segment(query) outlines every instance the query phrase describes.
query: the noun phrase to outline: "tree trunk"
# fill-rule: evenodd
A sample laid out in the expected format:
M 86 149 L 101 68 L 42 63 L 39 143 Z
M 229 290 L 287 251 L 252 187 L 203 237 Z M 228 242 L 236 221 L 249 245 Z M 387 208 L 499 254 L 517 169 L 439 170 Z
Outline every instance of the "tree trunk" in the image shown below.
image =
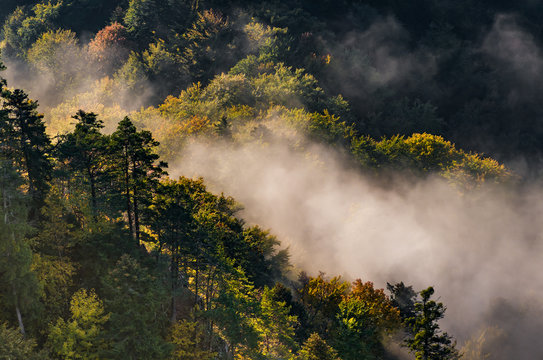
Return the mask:
M 15 284 L 13 284 L 13 293 L 15 305 L 16 313 L 19 325 L 19 328 L 22 335 L 25 336 L 25 330 L 23 322 L 21 313 L 19 308 L 16 290 L 15 288 Z
M 199 296 L 198 294 L 198 290 L 199 282 L 198 284 L 199 272 L 199 267 L 198 260 L 196 260 L 195 278 L 195 303 L 198 304 L 198 300 Z
M 178 263 L 177 257 L 176 250 L 172 250 L 171 269 L 171 280 L 172 300 L 172 304 L 171 323 L 174 324 L 177 320 L 176 296 L 176 289 L 178 274 L 177 276 L 179 266 Z
M 23 336 L 25 335 L 25 330 L 20 309 L 18 304 L 19 303 L 16 290 L 15 283 L 12 283 L 12 291 L 14 299 L 16 314 L 18 320 L 20 331 Z M 9 213 L 8 209 L 9 205 L 8 203 L 9 201 L 4 187 L 4 183 L 2 180 L 2 193 L 4 216 L 4 224 L 8 226 L 9 220 Z M 15 242 L 15 235 L 12 231 L 11 235 L 14 242 Z
M 95 178 L 92 173 L 90 166 L 87 166 L 87 172 L 89 177 L 91 194 L 91 207 L 93 219 L 96 223 L 97 219 L 97 208 L 96 189 Z
M 130 185 L 129 168 L 128 155 L 128 151 L 125 147 L 124 171 L 125 181 L 126 201 L 126 205 L 129 227 L 129 229 L 132 236 L 134 236 L 134 232 L 132 216 L 131 208 L 130 191 Z
M 134 220 L 134 224 L 135 238 L 137 246 L 139 247 L 140 243 L 140 227 L 138 201 L 137 191 L 136 187 L 134 187 L 133 192 L 133 200 Z

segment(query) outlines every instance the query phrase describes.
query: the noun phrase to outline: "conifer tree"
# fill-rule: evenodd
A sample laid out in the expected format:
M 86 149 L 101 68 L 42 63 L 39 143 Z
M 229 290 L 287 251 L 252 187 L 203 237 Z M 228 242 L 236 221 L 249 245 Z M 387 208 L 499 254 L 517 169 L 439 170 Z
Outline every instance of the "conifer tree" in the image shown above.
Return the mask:
M 87 113 L 80 110 L 72 117 L 78 121 L 73 132 L 62 136 L 56 148 L 57 152 L 57 156 L 67 169 L 69 178 L 76 179 L 80 177 L 84 178 L 88 185 L 90 191 L 92 215 L 96 221 L 98 210 L 98 200 L 100 190 L 106 190 L 101 185 L 104 181 L 106 173 L 107 137 L 99 132 L 103 127 L 103 122 L 97 119 L 97 115 L 93 113 Z
M 40 209 L 43 204 L 48 188 L 48 181 L 51 175 L 52 166 L 49 157 L 51 149 L 51 142 L 45 131 L 45 125 L 43 121 L 43 115 L 37 112 L 38 103 L 29 98 L 25 92 L 19 89 L 9 90 L 4 87 L 1 92 L 2 112 L 0 119 L 0 149 L 3 157 L 11 160 L 19 173 L 23 174 L 31 199 L 29 219 L 34 221 L 38 219 Z
M 391 294 L 391 300 L 393 305 L 399 310 L 402 321 L 406 319 L 414 316 L 415 305 L 415 301 L 417 294 L 413 289 L 412 286 L 406 286 L 403 282 L 399 282 L 401 283 L 393 284 L 387 283 L 387 289 Z
M 413 317 L 406 319 L 406 322 L 411 329 L 414 336 L 406 339 L 406 344 L 412 352 L 414 352 L 417 360 L 432 360 L 459 359 L 460 355 L 456 349 L 451 337 L 445 332 L 441 332 L 437 323 L 444 315 L 446 309 L 442 303 L 430 299 L 434 292 L 434 288 L 430 287 L 420 292 L 422 300 L 415 304 L 415 314 Z
M 120 192 L 124 198 L 124 209 L 127 213 L 129 228 L 138 247 L 140 242 L 140 230 L 142 210 L 148 206 L 157 187 L 161 176 L 167 173 L 162 169 L 168 165 L 163 162 L 156 163 L 159 157 L 153 150 L 160 144 L 152 138 L 152 134 L 148 131 L 138 131 L 130 119 L 126 116 L 118 125 L 117 129 L 111 136 L 110 150 L 112 155 L 114 175 Z

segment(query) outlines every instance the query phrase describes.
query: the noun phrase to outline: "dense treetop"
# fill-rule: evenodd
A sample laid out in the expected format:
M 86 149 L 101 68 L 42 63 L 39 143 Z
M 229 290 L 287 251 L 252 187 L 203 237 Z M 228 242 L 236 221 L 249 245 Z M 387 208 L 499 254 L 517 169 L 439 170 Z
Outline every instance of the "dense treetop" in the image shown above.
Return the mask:
M 68 106 L 95 103 L 96 110 L 121 118 L 112 110 L 98 109 L 98 103 L 108 107 L 111 97 L 99 93 L 130 87 L 130 100 L 136 93 L 144 97 L 138 105 L 160 104 L 168 95 L 176 96 L 196 81 L 205 86 L 216 76 L 228 72 L 252 77 L 257 72 L 269 72 L 282 66 L 311 75 L 330 96 L 340 95 L 350 103 L 350 112 L 341 116 L 363 134 L 376 137 L 428 132 L 442 136 L 471 151 L 485 152 L 505 161 L 522 157 L 535 166 L 539 158 L 541 139 L 541 82 L 538 77 L 541 69 L 541 4 L 525 1 L 515 3 L 480 1 L 461 2 L 426 0 L 405 4 L 389 1 L 266 1 L 262 2 L 173 0 L 169 1 L 140 0 L 103 1 L 97 0 L 30 1 L 7 2 L 0 11 L 4 24 L 2 33 L 4 56 L 19 58 L 43 71 L 46 66 L 54 75 L 56 92 L 69 92 L 56 98 L 56 103 L 64 109 Z M 78 45 L 81 50 L 69 58 L 71 66 L 62 63 L 66 49 Z M 91 74 L 92 81 L 107 75 L 112 83 L 89 84 L 85 77 Z M 114 102 L 126 108 L 135 104 L 119 96 Z M 89 72 L 89 62 L 85 60 L 73 61 L 73 57 L 92 58 L 93 70 Z M 57 108 L 47 121 L 53 121 L 63 113 Z M 72 64 L 82 62 L 86 71 Z M 82 94 L 94 93 L 91 100 Z M 313 102 L 309 110 L 315 110 Z

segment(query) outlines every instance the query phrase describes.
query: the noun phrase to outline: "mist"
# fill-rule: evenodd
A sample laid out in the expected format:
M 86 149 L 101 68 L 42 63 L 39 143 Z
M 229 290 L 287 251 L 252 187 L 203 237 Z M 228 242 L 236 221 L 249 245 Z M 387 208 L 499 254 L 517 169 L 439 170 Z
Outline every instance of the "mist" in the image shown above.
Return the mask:
M 358 17 L 363 19 L 364 26 L 344 32 L 342 35 L 322 40 L 325 52 L 331 54 L 331 62 L 327 70 L 327 80 L 333 83 L 332 91 L 338 91 L 343 95 L 354 100 L 352 106 L 372 109 L 369 103 L 375 102 L 376 92 L 384 89 L 405 92 L 422 83 L 431 83 L 438 70 L 437 61 L 437 55 L 422 46 L 414 47 L 410 44 L 412 40 L 408 31 L 392 16 L 377 16 L 367 9 L 362 9 Z
M 339 274 L 350 280 L 360 278 L 364 281 L 373 281 L 379 286 L 402 281 L 418 290 L 434 285 L 439 298 L 448 308 L 443 326 L 462 342 L 494 320 L 500 322 L 501 313 L 496 311 L 496 304 L 504 304 L 522 313 L 524 301 L 543 298 L 543 290 L 539 270 L 539 259 L 543 250 L 543 223 L 539 221 L 543 208 L 543 189 L 535 185 L 518 189 L 488 186 L 463 194 L 441 177 L 433 176 L 415 182 L 396 179 L 393 186 L 382 186 L 351 168 L 341 154 L 330 148 L 312 143 L 301 152 L 279 140 L 264 144 L 252 143 L 243 145 L 213 144 L 195 141 L 185 148 L 183 159 L 169 171 L 172 176 L 202 176 L 213 190 L 231 195 L 244 206 L 241 217 L 250 223 L 271 229 L 290 250 L 294 265 L 315 274 L 321 270 L 332 276 Z M 508 326 L 522 328 L 522 318 L 516 317 L 500 323 L 501 328 Z M 539 310 L 539 317 L 527 317 L 541 330 L 543 319 Z
M 465 193 L 437 174 L 414 181 L 397 176 L 385 184 L 364 175 L 337 149 L 303 139 L 289 138 L 282 133 L 283 139 L 272 138 L 262 142 L 211 142 L 195 139 L 186 143 L 179 159 L 170 164 L 169 176 L 203 177 L 211 190 L 234 197 L 244 208 L 238 215 L 246 221 L 271 230 L 290 251 L 296 272 L 303 269 L 314 275 L 321 271 L 331 276 L 340 274 L 347 280 L 373 281 L 379 288 L 402 281 L 418 290 L 434 285 L 438 297 L 447 307 L 443 328 L 474 352 L 469 359 L 476 358 L 477 350 L 490 352 L 493 359 L 542 357 L 543 350 L 537 348 L 538 336 L 543 328 L 543 286 L 539 266 L 543 248 L 543 187 L 537 183 L 512 186 L 485 185 Z M 341 87 L 337 91 L 371 103 L 365 96 L 380 88 L 391 88 L 399 91 L 413 83 L 431 85 L 438 70 L 436 60 L 438 56 L 422 48 L 410 48 L 408 32 L 392 17 L 383 17 L 372 21 L 365 31 L 350 32 L 336 44 L 326 44 L 326 51 L 346 55 L 328 71 Z M 70 65 L 63 70 L 85 76 L 60 92 L 55 91 L 60 80 L 53 72 L 34 69 L 14 59 L 3 59 L 8 68 L 3 74 L 9 85 L 24 88 L 45 107 L 49 130 L 53 133 L 62 132 L 77 109 L 97 112 L 106 123 L 106 131 L 111 131 L 118 121 L 129 112 L 148 104 L 157 85 L 144 83 L 145 93 L 122 91 L 102 71 L 88 64 L 85 46 L 78 46 L 71 55 L 59 54 L 57 60 Z M 508 84 L 510 103 L 539 99 L 543 68 L 543 57 L 534 39 L 519 26 L 512 15 L 499 15 L 478 49 L 494 62 L 499 78 Z M 248 54 L 254 52 L 272 35 L 254 25 L 245 31 L 265 34 L 243 45 Z M 147 123 L 159 127 L 165 119 L 147 119 Z M 473 341 L 480 336 L 485 340 L 479 344 Z M 66 101 L 69 105 L 56 107 Z
M 481 47 L 481 51 L 488 56 L 491 62 L 498 70 L 498 74 L 505 83 L 509 89 L 508 100 L 512 105 L 529 101 L 539 101 L 541 94 L 541 85 L 543 65 L 543 58 L 542 53 L 533 36 L 522 28 L 518 23 L 518 19 L 514 15 L 508 14 L 501 14 L 496 16 L 493 26 L 485 37 Z
M 104 123 L 106 132 L 112 132 L 120 120 L 132 111 L 151 105 L 158 87 L 146 78 L 140 78 L 138 86 L 131 86 L 124 77 L 116 75 L 121 63 L 128 58 L 129 49 L 120 44 L 109 44 L 100 50 L 101 60 L 91 51 L 87 33 L 80 41 L 73 32 L 61 30 L 57 32 L 50 32 L 55 39 L 44 45 L 45 50 L 37 46 L 29 50 L 26 60 L 15 56 L 2 55 L 2 60 L 6 67 L 2 74 L 10 87 L 25 89 L 30 98 L 39 101 L 40 111 L 44 113 L 49 134 L 55 135 L 69 131 L 73 123 L 72 116 L 80 109 L 99 114 Z

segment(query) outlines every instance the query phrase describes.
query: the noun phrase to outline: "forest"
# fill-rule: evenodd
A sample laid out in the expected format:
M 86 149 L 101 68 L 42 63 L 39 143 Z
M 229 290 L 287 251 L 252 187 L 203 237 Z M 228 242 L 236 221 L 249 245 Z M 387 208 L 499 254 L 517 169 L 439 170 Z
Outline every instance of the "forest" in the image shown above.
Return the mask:
M 435 0 L 313 0 L 227 1 L 205 0 L 1 0 L 0 21 L 0 359 L 372 360 L 503 359 L 540 359 L 543 355 L 539 335 L 543 329 L 543 285 L 539 265 L 543 251 L 543 1 Z

